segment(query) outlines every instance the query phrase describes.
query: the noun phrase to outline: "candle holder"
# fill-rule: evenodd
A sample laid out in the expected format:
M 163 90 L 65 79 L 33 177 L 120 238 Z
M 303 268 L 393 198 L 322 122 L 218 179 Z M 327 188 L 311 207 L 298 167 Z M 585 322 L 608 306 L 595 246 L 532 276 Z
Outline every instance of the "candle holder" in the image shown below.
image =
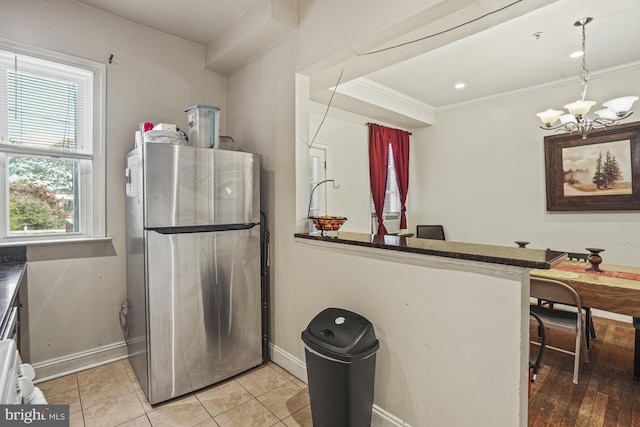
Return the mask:
M 591 267 L 585 270 L 591 272 L 604 272 L 598 267 L 602 262 L 602 258 L 599 254 L 604 251 L 604 249 L 596 248 L 584 248 L 591 253 L 586 260 L 591 264 Z

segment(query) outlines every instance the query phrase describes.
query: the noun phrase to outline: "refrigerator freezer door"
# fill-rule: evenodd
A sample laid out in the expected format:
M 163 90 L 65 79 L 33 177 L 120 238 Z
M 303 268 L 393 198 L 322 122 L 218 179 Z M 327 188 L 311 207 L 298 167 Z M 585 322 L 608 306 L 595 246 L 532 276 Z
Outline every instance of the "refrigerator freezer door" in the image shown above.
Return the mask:
M 161 234 L 155 231 L 145 231 L 148 240 L 148 316 L 151 327 L 149 331 L 149 401 L 153 404 L 205 387 L 262 364 L 261 332 L 260 237 L 259 225 L 250 229 L 201 233 Z
M 238 224 L 250 224 L 260 222 L 260 203 L 259 160 L 257 154 L 171 144 L 147 143 L 142 145 L 143 155 L 145 214 L 145 228 L 180 227 Z

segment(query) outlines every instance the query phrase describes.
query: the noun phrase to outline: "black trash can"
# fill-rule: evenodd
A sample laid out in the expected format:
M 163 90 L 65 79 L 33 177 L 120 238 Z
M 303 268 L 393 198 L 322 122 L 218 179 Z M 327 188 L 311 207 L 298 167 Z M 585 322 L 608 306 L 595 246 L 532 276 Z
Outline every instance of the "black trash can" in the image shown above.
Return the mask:
M 313 425 L 315 427 L 370 427 L 371 423 L 374 385 L 376 353 L 379 347 L 372 324 L 365 318 L 355 313 L 339 308 L 328 308 L 316 315 L 302 333 L 302 339 L 305 345 L 305 349 Z

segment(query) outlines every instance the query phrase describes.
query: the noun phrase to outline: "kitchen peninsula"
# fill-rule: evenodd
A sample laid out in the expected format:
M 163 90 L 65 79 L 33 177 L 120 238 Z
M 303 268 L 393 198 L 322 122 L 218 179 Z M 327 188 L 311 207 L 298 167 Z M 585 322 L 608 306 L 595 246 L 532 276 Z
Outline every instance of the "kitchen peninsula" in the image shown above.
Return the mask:
M 504 246 L 489 245 L 341 231 L 337 233 L 325 231 L 324 235 L 294 234 L 295 251 L 300 254 L 294 268 L 301 280 L 297 291 L 307 313 L 316 313 L 328 307 L 340 307 L 360 314 L 373 323 L 380 344 L 375 379 L 386 385 L 384 389 L 375 391 L 374 402 L 386 400 L 390 413 L 402 413 L 412 420 L 432 419 L 435 426 L 442 419 L 447 419 L 446 425 L 527 425 L 529 342 L 529 273 L 532 269 L 547 270 L 567 256 L 562 252 Z M 303 361 L 291 363 L 289 354 L 274 347 L 274 361 L 294 371 Z M 459 402 L 474 402 L 474 411 L 459 411 Z M 412 400 L 413 396 L 427 396 L 428 405 L 423 406 Z M 397 397 L 389 397 L 385 390 L 398 390 Z

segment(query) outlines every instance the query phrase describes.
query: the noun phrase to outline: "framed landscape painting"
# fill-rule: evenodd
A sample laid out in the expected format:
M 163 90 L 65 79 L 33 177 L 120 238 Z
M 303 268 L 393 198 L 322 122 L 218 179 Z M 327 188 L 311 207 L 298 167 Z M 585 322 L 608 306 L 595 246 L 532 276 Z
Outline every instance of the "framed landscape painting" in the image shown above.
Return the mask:
M 575 133 L 548 136 L 544 138 L 546 178 L 547 211 L 588 211 L 611 210 L 640 210 L 640 121 L 592 131 L 586 139 Z

